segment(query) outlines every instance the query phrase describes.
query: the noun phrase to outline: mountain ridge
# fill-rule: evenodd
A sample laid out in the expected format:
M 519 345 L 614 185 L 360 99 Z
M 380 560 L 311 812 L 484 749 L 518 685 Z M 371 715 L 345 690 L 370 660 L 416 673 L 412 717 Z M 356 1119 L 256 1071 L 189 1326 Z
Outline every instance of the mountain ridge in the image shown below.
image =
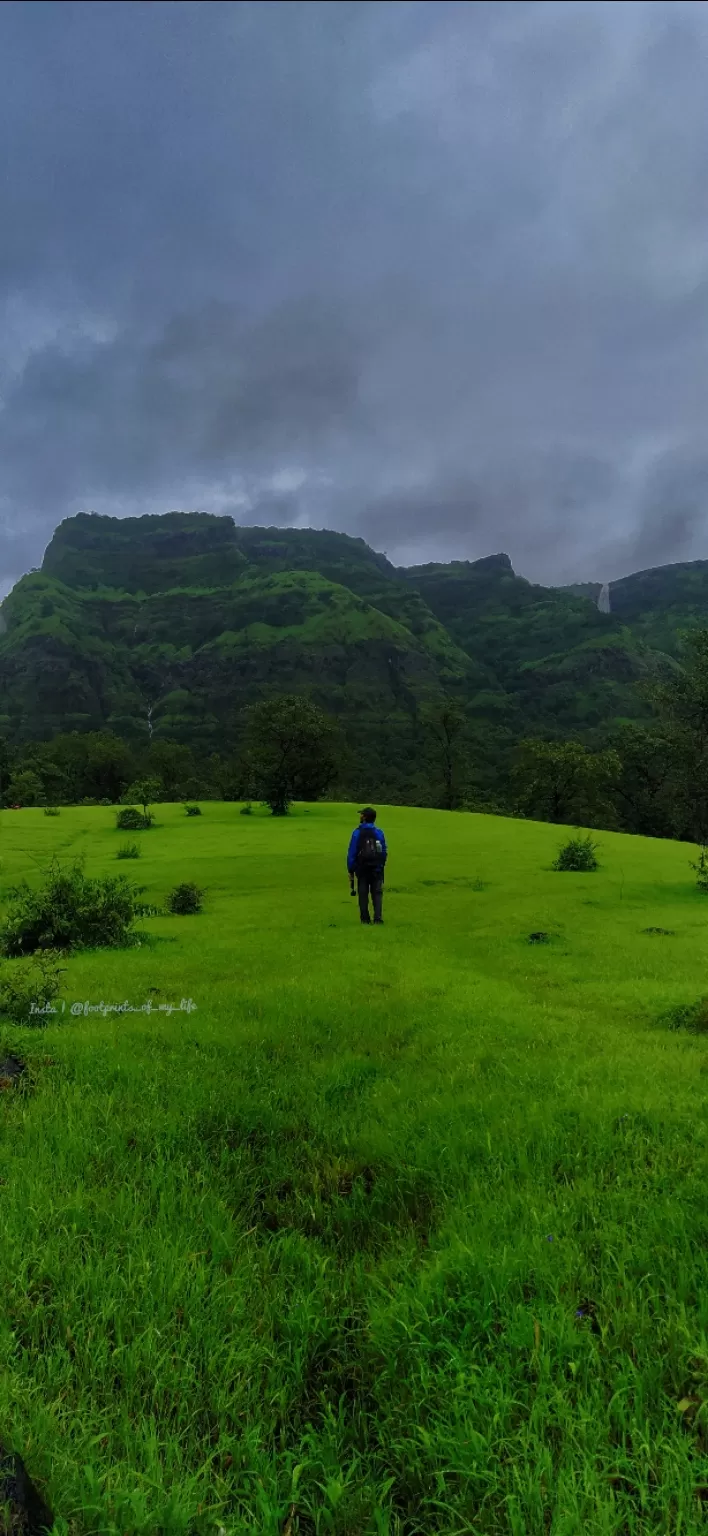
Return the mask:
M 0 732 L 13 741 L 42 739 L 62 731 L 109 729 L 133 742 L 153 733 L 208 751 L 237 749 L 243 708 L 271 691 L 305 691 L 342 723 L 358 773 L 395 795 L 405 795 L 419 768 L 424 711 L 451 699 L 464 710 L 489 779 L 522 735 L 573 735 L 599 746 L 624 721 L 648 718 L 645 685 L 660 676 L 679 649 L 681 629 L 708 620 L 708 562 L 683 562 L 634 574 L 610 585 L 610 613 L 598 610 L 599 583 L 549 588 L 516 575 L 509 555 L 501 552 L 475 560 L 397 567 L 361 539 L 332 530 L 242 527 L 225 515 L 177 512 L 121 520 L 85 512 L 58 524 L 39 569 L 19 579 L 0 607 Z

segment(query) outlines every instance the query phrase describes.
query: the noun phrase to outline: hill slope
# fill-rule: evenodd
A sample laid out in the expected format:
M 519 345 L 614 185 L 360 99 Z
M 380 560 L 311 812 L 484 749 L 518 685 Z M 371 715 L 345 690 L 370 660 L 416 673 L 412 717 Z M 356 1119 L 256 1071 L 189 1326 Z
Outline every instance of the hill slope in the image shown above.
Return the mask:
M 2 1091 L 0 1411 L 60 1523 L 78 1536 L 282 1532 L 292 1500 L 301 1533 L 582 1534 L 699 1533 L 705 1526 L 705 1299 L 708 1289 L 705 1205 L 706 1037 L 669 1029 L 661 1014 L 705 993 L 705 907 L 681 844 L 602 834 L 601 869 L 586 876 L 549 870 L 562 831 L 544 824 L 381 807 L 391 855 L 382 929 L 360 927 L 341 874 L 354 806 L 298 807 L 285 822 L 212 802 L 199 822 L 161 804 L 158 827 L 144 835 L 139 877 L 155 907 L 185 875 L 208 889 L 199 917 L 147 917 L 151 946 L 71 955 L 61 982 L 67 1010 L 38 1030 L 0 1021 L 0 1052 L 25 1059 L 31 1092 Z M 3 887 L 37 875 L 51 853 L 86 856 L 90 875 L 114 874 L 117 834 L 111 808 L 75 808 L 50 821 L 40 811 L 2 812 Z M 153 1011 L 72 1017 L 71 1002 L 83 999 Z M 318 873 L 303 901 L 303 871 L 313 859 Z
M 331 531 L 237 527 L 229 517 L 174 513 L 165 516 L 120 519 L 84 514 L 61 523 L 47 549 L 41 570 L 22 578 L 2 605 L 0 645 L 0 730 L 17 742 L 68 729 L 113 728 L 130 740 L 169 736 L 206 750 L 229 750 L 238 740 L 240 710 L 269 690 L 306 691 L 343 721 L 354 759 L 393 797 L 414 782 L 421 746 L 421 707 L 452 695 L 463 704 L 477 734 L 480 754 L 500 763 L 518 737 L 528 733 L 575 734 L 599 743 L 619 720 L 647 715 L 642 685 L 666 668 L 682 627 L 708 617 L 708 561 L 646 572 L 611 585 L 609 614 L 597 610 L 597 585 L 547 589 L 517 576 L 507 555 L 398 570 L 361 540 Z
M 530 583 L 515 574 L 508 556 L 503 553 L 474 562 L 455 562 L 414 567 L 404 573 L 456 641 L 470 654 L 494 670 L 513 708 L 507 713 L 517 729 L 597 735 L 607 731 L 616 720 L 646 715 L 647 707 L 637 686 L 663 669 L 664 663 L 616 614 L 601 613 L 592 597 L 567 588 L 548 588 Z
M 3 604 L 4 633 L 0 638 L 0 726 L 15 741 L 45 737 L 59 730 L 111 728 L 133 741 L 151 735 L 174 738 L 206 751 L 232 749 L 238 741 L 240 711 L 270 690 L 307 692 L 344 723 L 355 773 L 364 762 L 375 781 L 400 791 L 397 764 L 416 761 L 417 718 L 422 705 L 451 690 L 474 707 L 474 698 L 502 692 L 492 675 L 458 646 L 420 596 L 362 542 L 335 534 L 277 537 L 278 530 L 237 530 L 229 518 L 172 514 L 167 518 L 111 519 L 82 516 L 61 525 L 47 551 L 41 572 L 23 577 Z

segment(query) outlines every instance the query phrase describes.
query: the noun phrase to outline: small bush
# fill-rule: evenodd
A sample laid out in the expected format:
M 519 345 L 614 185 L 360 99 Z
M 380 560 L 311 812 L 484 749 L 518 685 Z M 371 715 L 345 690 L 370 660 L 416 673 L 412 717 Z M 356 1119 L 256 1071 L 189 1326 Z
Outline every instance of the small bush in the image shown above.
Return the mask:
M 117 852 L 116 857 L 121 860 L 132 859 L 138 859 L 141 855 L 141 850 L 138 844 L 126 842 L 120 846 Z
M 598 869 L 598 861 L 596 855 L 598 845 L 588 834 L 584 836 L 578 835 L 568 840 L 559 850 L 557 857 L 552 866 L 555 871 L 589 872 Z
M 99 802 L 101 806 L 105 806 L 110 807 L 113 803 L 110 798 L 104 797 Z
M 185 812 L 188 817 L 200 816 L 202 814 L 200 806 L 196 804 L 186 803 L 184 807 Z
M 79 801 L 80 806 L 85 807 L 96 807 L 99 803 L 98 799 L 93 797 L 85 797 Z
M 698 890 L 708 895 L 708 847 L 702 845 L 699 850 L 699 855 L 697 861 L 691 861 L 691 867 L 696 873 L 696 883 Z
M 662 1020 L 672 1030 L 685 1029 L 693 1033 L 708 1033 L 708 997 L 704 997 L 691 1004 L 676 1006 L 662 1016 Z
M 241 807 L 240 815 L 247 816 L 251 816 L 253 813 L 253 808 L 250 802 Z
M 0 1012 L 17 1024 L 40 1023 L 48 1016 L 42 1012 L 51 1006 L 60 991 L 60 977 L 65 968 L 60 965 L 60 954 L 48 950 L 34 956 L 29 960 L 10 960 L 0 966 Z
M 154 824 L 154 818 L 149 811 L 145 813 L 133 806 L 128 806 L 116 812 L 116 829 L 121 830 L 147 830 Z
M 47 805 L 44 809 L 44 815 L 54 817 L 59 816 L 60 812 L 59 807 Z
M 65 870 L 54 860 L 42 885 L 34 890 L 24 881 L 11 894 L 11 903 L 0 936 L 0 950 L 7 956 L 14 957 L 46 950 L 66 951 L 89 947 L 121 947 L 131 943 L 136 893 L 124 876 L 97 878 L 89 878 L 85 875 L 83 861 L 79 860 Z
M 174 888 L 169 894 L 167 900 L 167 907 L 170 913 L 178 915 L 187 915 L 199 912 L 202 907 L 202 898 L 204 893 L 194 883 L 186 882 Z

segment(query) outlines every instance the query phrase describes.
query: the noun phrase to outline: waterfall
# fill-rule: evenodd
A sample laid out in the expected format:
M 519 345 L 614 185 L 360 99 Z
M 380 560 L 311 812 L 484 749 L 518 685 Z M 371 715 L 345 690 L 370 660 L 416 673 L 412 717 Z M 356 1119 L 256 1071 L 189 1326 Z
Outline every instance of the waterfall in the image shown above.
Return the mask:
M 610 614 L 610 590 L 609 583 L 604 583 L 601 588 L 598 598 L 597 605 L 600 612 Z

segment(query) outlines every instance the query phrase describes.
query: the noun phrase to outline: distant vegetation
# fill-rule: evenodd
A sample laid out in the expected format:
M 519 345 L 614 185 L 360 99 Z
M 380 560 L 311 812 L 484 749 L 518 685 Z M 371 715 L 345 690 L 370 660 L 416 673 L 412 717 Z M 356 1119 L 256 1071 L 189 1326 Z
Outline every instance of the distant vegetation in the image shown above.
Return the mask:
M 662 568 L 611 584 L 611 613 L 597 611 L 598 584 L 546 589 L 515 575 L 507 555 L 399 570 L 359 539 L 328 531 L 237 528 L 229 518 L 176 513 L 125 520 L 82 514 L 59 525 L 39 571 L 22 578 L 1 606 L 6 628 L 0 639 L 0 803 L 6 806 L 131 803 L 144 828 L 159 800 L 265 800 L 278 815 L 292 798 L 366 798 L 447 809 L 479 808 L 585 826 L 617 828 L 648 835 L 708 840 L 708 772 L 701 720 L 708 722 L 708 639 L 700 627 L 708 618 L 708 561 Z M 301 740 L 282 755 L 282 723 L 289 711 L 300 715 Z

